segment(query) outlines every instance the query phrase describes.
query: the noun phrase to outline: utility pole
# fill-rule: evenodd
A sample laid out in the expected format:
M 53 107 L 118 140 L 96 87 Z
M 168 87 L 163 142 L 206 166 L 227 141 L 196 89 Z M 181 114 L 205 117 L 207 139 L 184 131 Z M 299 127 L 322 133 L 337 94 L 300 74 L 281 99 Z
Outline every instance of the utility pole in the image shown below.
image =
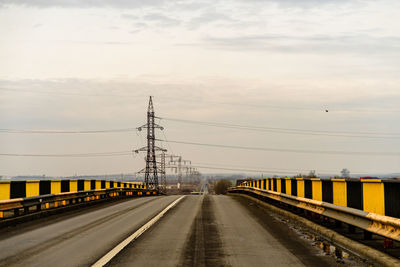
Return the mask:
M 155 146 L 155 129 L 163 130 L 163 127 L 155 124 L 154 119 L 155 119 L 152 98 L 150 95 L 147 116 L 147 123 L 137 129 L 140 131 L 144 128 L 147 128 L 147 146 L 134 151 L 137 153 L 140 151 L 147 151 L 147 156 L 145 157 L 146 165 L 145 169 L 139 171 L 145 173 L 145 183 L 147 188 L 152 189 L 159 190 L 158 171 L 156 159 L 156 151 L 166 152 L 168 150 Z

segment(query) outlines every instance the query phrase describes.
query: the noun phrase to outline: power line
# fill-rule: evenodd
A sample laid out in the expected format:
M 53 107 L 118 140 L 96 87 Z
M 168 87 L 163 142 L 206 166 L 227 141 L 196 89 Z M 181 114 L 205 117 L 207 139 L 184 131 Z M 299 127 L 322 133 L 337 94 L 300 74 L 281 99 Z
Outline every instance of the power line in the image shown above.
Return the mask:
M 215 105 L 225 105 L 238 107 L 238 106 L 254 108 L 273 109 L 279 110 L 310 111 L 318 112 L 325 111 L 327 107 L 315 106 L 297 106 L 289 105 L 291 106 L 277 105 L 272 105 L 268 103 L 259 104 L 238 102 L 231 102 L 211 101 L 205 100 L 199 97 L 195 99 L 193 98 L 186 98 L 168 97 L 157 97 L 161 99 L 174 100 L 178 100 L 184 102 L 192 102 L 197 104 L 199 103 Z M 329 111 L 334 111 L 341 112 L 345 111 L 350 112 L 358 112 L 362 113 L 367 112 L 372 113 L 370 112 L 377 113 L 395 113 L 400 112 L 400 109 L 371 109 L 370 107 L 367 109 L 350 107 L 352 108 L 342 109 L 329 108 Z
M 112 129 L 92 130 L 73 130 L 69 131 L 65 130 L 39 130 L 19 129 L 14 129 L 0 128 L 0 133 L 10 133 L 31 134 L 85 134 L 104 133 L 108 133 L 127 132 L 131 132 L 136 130 L 136 128 L 132 128 Z
M 207 167 L 212 168 L 216 166 L 217 167 L 225 168 L 229 169 L 229 168 L 233 169 L 238 168 L 250 168 L 250 170 L 256 170 L 261 173 L 266 172 L 275 172 L 286 173 L 284 172 L 291 173 L 293 172 L 300 173 L 308 172 L 312 169 L 293 169 L 279 168 L 275 168 L 267 167 L 267 170 L 263 169 L 265 167 L 256 166 L 252 166 L 236 164 L 234 165 L 210 163 L 198 162 L 196 163 L 200 165 L 191 165 L 194 167 L 205 168 Z M 339 171 L 337 170 L 325 170 L 323 169 L 318 171 L 319 173 L 326 174 L 331 174 L 336 173 Z M 380 171 L 369 171 L 371 172 L 356 171 L 352 170 L 352 173 L 360 174 L 377 173 Z
M 193 167 L 201 169 L 212 169 L 219 170 L 238 171 L 250 172 L 259 173 L 265 173 L 284 174 L 298 174 L 301 172 L 297 171 L 293 171 L 279 170 L 269 170 L 253 169 L 237 168 L 219 167 L 215 167 L 203 165 L 192 165 Z
M 172 118 L 159 118 L 165 120 L 179 122 L 184 123 L 195 124 L 205 126 L 225 128 L 244 130 L 279 133 L 292 134 L 310 135 L 325 136 L 346 137 L 363 138 L 372 138 L 395 139 L 400 139 L 400 133 L 391 133 L 363 132 L 336 131 L 316 130 L 307 129 L 287 128 L 271 127 L 261 126 L 257 126 L 234 124 L 226 123 L 208 122 L 202 121 L 188 120 Z
M 197 164 L 199 164 L 203 166 L 213 166 L 230 168 L 245 167 L 253 169 L 260 169 L 262 172 L 262 168 L 264 168 L 265 167 L 256 166 L 252 166 L 236 164 L 234 165 L 225 164 L 207 163 L 201 162 L 197 162 Z M 307 172 L 311 170 L 309 168 L 308 170 L 302 169 L 304 170 L 298 169 L 288 169 L 276 168 L 272 168 L 268 167 L 268 170 L 279 171 L 288 171 L 303 172 Z M 336 170 L 320 170 L 327 173 L 329 173 L 327 172 L 333 173 L 338 171 Z
M 272 174 L 300 174 L 303 172 L 299 171 L 289 171 L 282 169 L 284 170 L 268 169 L 258 169 L 250 168 L 252 169 L 242 168 L 221 167 L 216 167 L 204 165 L 192 165 L 193 167 L 201 169 L 212 169 L 219 170 L 236 171 L 251 172 L 255 173 Z M 327 172 L 323 171 L 325 172 L 318 172 L 318 174 L 327 175 L 331 175 L 335 173 L 333 172 Z M 367 174 L 369 173 L 363 172 L 355 172 L 353 173 L 360 174 Z
M 6 91 L 14 93 L 32 93 L 37 94 L 52 95 L 57 96 L 61 95 L 70 96 L 80 96 L 101 97 L 125 97 L 123 98 L 129 97 L 136 98 L 141 96 L 142 95 L 120 94 L 108 94 L 100 93 L 102 94 L 94 93 L 83 93 L 79 92 L 79 93 L 70 92 L 66 92 L 60 91 L 57 89 L 50 91 L 23 89 L 14 89 L 2 87 L 0 87 L 0 91 Z
M 181 98 L 173 97 L 159 96 L 156 98 L 163 99 L 183 102 L 185 103 L 190 102 L 198 104 L 199 103 L 210 105 L 225 105 L 238 107 L 238 106 L 255 108 L 272 109 L 280 110 L 309 111 L 320 112 L 326 109 L 319 106 L 289 106 L 278 105 L 264 104 L 260 104 L 237 102 L 231 102 L 211 101 L 205 100 L 201 98 Z M 58 95 L 75 96 L 82 96 L 105 97 L 122 97 L 126 98 L 128 97 L 133 98 L 142 97 L 142 95 L 120 94 L 94 93 L 78 93 L 58 91 L 50 91 L 23 89 L 15 89 L 3 87 L 0 87 L 0 91 L 6 91 L 14 93 L 23 93 L 25 92 L 38 94 L 51 95 L 60 96 Z M 329 108 L 329 111 L 334 111 L 341 112 L 345 111 L 350 112 L 357 112 L 362 113 L 366 112 L 381 113 L 396 113 L 400 112 L 400 110 L 396 109 L 375 109 L 367 108 L 369 109 L 357 108 L 349 108 L 345 109 L 341 108 L 333 109 L 335 108 Z
M 297 153 L 320 154 L 346 155 L 374 156 L 400 156 L 400 153 L 396 152 L 372 152 L 364 151 L 366 152 L 356 151 L 344 151 L 314 150 L 292 149 L 282 149 L 276 148 L 256 147 L 238 146 L 230 145 L 212 144 L 202 143 L 190 142 L 182 141 L 168 140 L 168 142 L 173 143 L 198 146 L 215 147 L 231 149 L 249 150 L 256 151 L 267 151 L 278 152 Z M 158 140 L 161 141 L 166 141 L 164 140 Z
M 193 165 L 191 166 L 197 168 L 202 169 L 200 168 L 207 169 L 223 170 L 234 171 L 243 171 L 247 172 L 264 173 L 287 173 L 298 174 L 299 172 L 292 171 L 274 170 L 270 170 L 252 169 L 237 168 L 221 167 L 217 167 L 202 165 Z
M 113 152 L 102 152 L 86 153 L 82 153 L 62 154 L 38 154 L 18 153 L 0 153 L 0 156 L 19 157 L 93 157 L 114 156 L 120 156 L 133 155 L 132 151 L 115 151 Z

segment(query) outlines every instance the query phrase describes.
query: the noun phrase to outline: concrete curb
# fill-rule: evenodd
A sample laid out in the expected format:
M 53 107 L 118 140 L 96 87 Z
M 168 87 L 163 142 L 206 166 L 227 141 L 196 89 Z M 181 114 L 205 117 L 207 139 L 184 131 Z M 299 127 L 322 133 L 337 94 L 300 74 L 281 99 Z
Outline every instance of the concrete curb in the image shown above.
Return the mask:
M 236 196 L 245 197 L 253 201 L 274 212 L 294 220 L 299 223 L 317 233 L 329 241 L 336 244 L 342 248 L 362 258 L 365 258 L 373 262 L 382 266 L 400 266 L 400 260 L 355 241 L 352 240 L 334 231 L 312 222 L 304 218 L 264 202 L 256 198 L 247 195 L 232 193 L 227 194 L 229 195 Z

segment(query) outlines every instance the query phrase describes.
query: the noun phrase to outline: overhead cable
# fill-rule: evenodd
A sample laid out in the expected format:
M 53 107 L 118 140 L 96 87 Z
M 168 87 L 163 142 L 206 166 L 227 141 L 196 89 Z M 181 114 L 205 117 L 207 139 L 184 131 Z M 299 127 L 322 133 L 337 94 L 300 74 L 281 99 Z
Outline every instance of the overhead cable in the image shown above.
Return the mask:
M 362 138 L 372 138 L 395 139 L 400 139 L 400 133 L 369 132 L 361 132 L 339 131 L 316 130 L 308 129 L 288 128 L 284 128 L 263 126 L 259 126 L 245 125 L 225 123 L 211 122 L 200 121 L 179 119 L 173 118 L 159 118 L 165 120 L 179 122 L 184 123 L 195 124 L 205 126 L 225 128 L 254 131 L 269 132 L 281 133 L 292 134 L 311 135 L 324 136 L 347 137 Z
M 37 134 L 84 134 L 105 133 L 126 132 L 131 132 L 136 130 L 136 128 L 132 128 L 112 129 L 92 130 L 73 130 L 69 131 L 65 130 L 38 130 L 18 129 L 10 129 L 0 128 L 0 133 L 19 133 L 24 134 L 22 133 Z
M 188 145 L 225 148 L 228 149 L 238 149 L 242 150 L 263 151 L 282 152 L 293 153 L 297 153 L 320 154 L 344 155 L 374 156 L 400 156 L 400 152 L 380 152 L 372 151 L 374 152 L 368 151 L 341 151 L 319 150 L 292 149 L 271 148 L 263 147 L 252 147 L 244 146 L 228 145 L 216 144 L 200 143 L 183 141 L 169 140 L 167 142 Z M 161 141 L 166 141 L 164 140 L 158 140 Z
M 19 157 L 93 157 L 114 156 L 120 156 L 131 155 L 134 153 L 131 151 L 116 151 L 112 152 L 102 152 L 86 153 L 82 153 L 62 154 L 44 154 L 14 153 L 0 153 L 0 156 Z

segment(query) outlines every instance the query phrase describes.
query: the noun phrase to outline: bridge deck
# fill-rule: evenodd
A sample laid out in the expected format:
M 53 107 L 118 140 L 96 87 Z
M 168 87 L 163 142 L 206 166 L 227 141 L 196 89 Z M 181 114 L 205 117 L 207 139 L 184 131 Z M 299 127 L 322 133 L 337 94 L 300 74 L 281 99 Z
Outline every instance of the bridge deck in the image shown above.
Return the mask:
M 109 266 L 310 266 L 333 266 L 337 264 L 332 257 L 324 256 L 296 235 L 290 232 L 289 227 L 257 209 L 252 210 L 246 200 L 238 200 L 231 197 L 206 195 L 207 196 L 187 196 L 158 222 L 135 241 L 130 244 L 110 261 Z M 13 231 L 3 231 L 0 235 L 0 266 L 89 266 L 95 262 L 173 201 L 179 196 L 160 197 L 135 199 L 107 206 L 100 209 L 74 215 L 69 218 L 35 226 L 31 229 L 23 229 L 17 234 Z

